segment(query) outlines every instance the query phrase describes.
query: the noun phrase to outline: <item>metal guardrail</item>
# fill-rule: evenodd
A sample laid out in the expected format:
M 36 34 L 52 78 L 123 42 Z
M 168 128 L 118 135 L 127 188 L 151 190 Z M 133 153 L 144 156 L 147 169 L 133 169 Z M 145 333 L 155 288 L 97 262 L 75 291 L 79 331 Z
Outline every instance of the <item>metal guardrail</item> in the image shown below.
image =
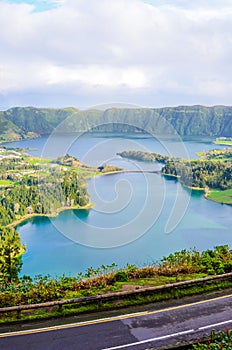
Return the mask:
M 0 313 L 17 312 L 17 318 L 21 318 L 21 312 L 26 310 L 30 310 L 43 308 L 47 308 L 55 306 L 58 306 L 61 313 L 62 309 L 62 306 L 69 304 L 77 304 L 85 302 L 97 302 L 99 307 L 102 305 L 103 300 L 107 300 L 116 299 L 121 297 L 132 296 L 138 294 L 143 294 L 147 293 L 163 291 L 168 290 L 172 290 L 179 287 L 184 287 L 200 283 L 204 285 L 204 283 L 211 281 L 217 281 L 224 280 L 232 278 L 232 272 L 230 273 L 213 276 L 206 277 L 193 280 L 183 281 L 159 286 L 149 287 L 143 288 L 143 287 L 128 291 L 118 292 L 113 293 L 101 294 L 95 296 L 91 296 L 79 298 L 75 298 L 66 300 L 60 300 L 54 301 L 35 304 L 21 305 L 9 307 L 0 307 Z

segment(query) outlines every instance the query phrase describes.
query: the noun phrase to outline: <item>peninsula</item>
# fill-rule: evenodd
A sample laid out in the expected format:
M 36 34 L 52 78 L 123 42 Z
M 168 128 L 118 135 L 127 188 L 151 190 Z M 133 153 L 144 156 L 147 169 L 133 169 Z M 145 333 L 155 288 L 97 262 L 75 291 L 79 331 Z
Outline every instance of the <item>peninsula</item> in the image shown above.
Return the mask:
M 185 159 L 173 158 L 153 153 L 137 151 L 125 151 L 118 154 L 118 155 L 135 160 L 148 161 L 156 162 L 157 161 L 163 163 L 164 165 L 161 171 L 162 175 L 178 178 L 181 184 L 190 188 L 199 190 L 205 190 L 205 198 L 224 204 L 232 204 L 232 147 L 224 150 L 213 150 L 206 152 L 202 152 L 198 153 L 199 159 Z
M 7 149 L 2 147 L 0 150 L 0 192 L 1 196 L 0 203 L 0 226 L 14 226 L 28 218 L 35 216 L 57 216 L 62 210 L 73 209 L 87 209 L 92 206 L 87 189 L 86 179 L 95 176 L 122 170 L 114 166 L 108 165 L 104 165 L 98 168 L 89 166 L 69 155 L 62 156 L 56 159 L 51 159 L 36 157 L 29 155 L 24 150 Z

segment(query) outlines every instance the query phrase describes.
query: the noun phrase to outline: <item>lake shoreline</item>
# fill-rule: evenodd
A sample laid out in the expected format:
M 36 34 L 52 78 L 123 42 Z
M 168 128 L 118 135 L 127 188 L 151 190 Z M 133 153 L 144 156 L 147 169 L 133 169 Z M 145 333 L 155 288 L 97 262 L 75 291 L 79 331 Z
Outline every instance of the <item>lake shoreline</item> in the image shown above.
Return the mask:
M 83 210 L 88 209 L 86 210 L 93 208 L 94 204 L 95 203 L 91 203 L 86 206 L 82 207 L 78 206 L 70 207 L 64 207 L 60 208 L 53 213 L 47 214 L 38 214 L 34 213 L 32 214 L 28 214 L 21 218 L 12 222 L 7 226 L 14 226 L 14 227 L 20 224 L 25 221 L 37 216 L 46 217 L 56 217 L 62 212 L 66 210 Z M 123 169 L 115 171 L 103 172 L 102 172 L 89 177 L 91 178 L 108 175 L 114 175 L 126 173 L 136 173 L 140 174 L 145 173 L 157 174 L 162 175 L 166 177 L 174 178 L 178 180 L 180 176 L 176 176 L 172 174 L 165 174 L 160 171 L 156 170 L 132 170 Z M 193 187 L 184 185 L 185 184 L 180 183 L 183 187 L 190 190 L 203 192 L 204 191 L 206 192 L 204 188 Z M 217 202 L 219 205 L 221 202 L 208 198 L 208 194 L 205 193 L 204 196 L 205 199 Z M 39 139 L 45 135 L 39 135 L 36 137 L 30 138 L 30 140 L 37 139 Z M 0 143 L 4 146 L 5 143 L 9 143 L 11 141 L 5 141 Z M 27 139 L 23 139 L 19 141 L 24 141 Z M 16 140 L 12 140 L 13 143 Z M 94 134 L 90 135 L 93 136 Z M 49 136 L 49 134 L 46 135 Z M 99 134 L 96 135 L 99 136 Z
M 223 196 L 224 195 L 220 192 L 224 192 L 222 191 L 218 191 L 214 189 L 207 189 L 209 190 L 205 191 L 204 198 L 215 203 L 217 203 L 223 205 L 227 205 L 232 206 L 232 203 L 231 198 L 229 202 L 228 201 L 228 197 L 226 202 L 226 200 L 222 200 Z M 217 192 L 219 193 L 219 198 L 215 198 L 211 196 L 212 197 L 208 197 L 214 192 L 214 193 Z M 227 192 L 226 189 L 225 192 Z M 222 196 L 222 197 L 220 196 L 221 194 Z
M 40 214 L 38 213 L 28 214 L 23 217 L 19 219 L 14 221 L 6 226 L 7 227 L 15 227 L 23 223 L 23 222 L 33 218 L 38 217 L 54 218 L 59 216 L 59 214 L 65 211 L 70 210 L 88 210 L 94 207 L 94 203 L 92 202 L 90 202 L 90 203 L 84 206 L 82 206 L 76 205 L 78 206 L 62 207 L 60 208 L 55 212 L 47 214 Z
M 198 187 L 194 187 L 186 185 L 180 182 L 181 185 L 185 188 L 196 191 L 201 191 L 201 192 L 205 191 L 205 188 Z M 164 177 L 170 177 L 178 180 L 181 177 L 178 175 L 168 174 L 160 172 Z
M 23 223 L 23 222 L 36 217 L 41 217 L 54 218 L 59 216 L 59 214 L 67 210 L 88 210 L 93 208 L 95 203 L 91 202 L 90 203 L 84 206 L 79 206 L 79 205 L 67 207 L 62 207 L 56 210 L 55 212 L 47 214 L 40 214 L 38 213 L 28 214 L 23 217 L 19 219 L 14 221 L 6 226 L 7 227 L 15 227 Z M 124 173 L 152 173 L 157 174 L 161 172 L 159 171 L 139 170 L 132 170 L 122 169 L 120 170 L 103 173 L 101 173 L 90 178 L 108 175 L 112 175 Z
M 36 217 L 40 217 L 53 218 L 58 217 L 60 213 L 61 213 L 68 210 L 88 210 L 93 208 L 95 203 L 91 202 L 85 206 L 81 206 L 77 205 L 78 206 L 62 207 L 60 208 L 55 212 L 47 214 L 40 214 L 38 213 L 28 214 L 23 217 L 19 219 L 14 221 L 6 226 L 7 227 L 15 227 L 23 223 L 23 222 Z M 103 173 L 101 173 L 90 178 L 109 175 L 114 175 L 126 173 L 140 173 L 138 174 L 146 173 L 163 175 L 165 177 L 170 177 L 178 179 L 180 177 L 172 174 L 164 174 L 160 171 L 156 170 L 132 170 L 122 169 L 120 170 Z M 188 186 L 180 183 L 184 188 L 195 191 L 204 192 L 204 198 L 207 200 L 212 201 L 219 204 L 225 204 L 230 205 L 232 204 L 216 201 L 208 197 L 211 191 L 208 189 Z

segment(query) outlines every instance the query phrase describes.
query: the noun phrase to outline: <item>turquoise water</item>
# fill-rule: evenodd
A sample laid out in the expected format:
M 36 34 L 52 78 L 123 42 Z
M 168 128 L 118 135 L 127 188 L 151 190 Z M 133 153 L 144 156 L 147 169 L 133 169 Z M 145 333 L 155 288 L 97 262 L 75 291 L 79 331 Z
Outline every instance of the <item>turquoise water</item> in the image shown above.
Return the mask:
M 27 252 L 24 256 L 22 273 L 31 275 L 42 274 L 60 275 L 64 273 L 70 275 L 85 270 L 90 266 L 94 267 L 114 263 L 123 266 L 128 263 L 141 265 L 157 261 L 171 252 L 185 248 L 196 248 L 200 250 L 211 248 L 217 245 L 227 244 L 231 245 L 232 231 L 232 207 L 215 203 L 205 200 L 201 192 L 192 192 L 183 188 L 174 180 L 170 180 L 156 174 L 139 174 L 130 173 L 98 177 L 90 180 L 88 184 L 89 192 L 96 206 L 90 210 L 63 211 L 58 217 L 51 220 L 47 218 L 34 218 L 18 226 L 23 243 L 27 245 Z M 126 149 L 141 149 L 165 154 L 169 153 L 177 155 L 187 154 L 191 157 L 195 156 L 195 152 L 215 148 L 211 141 L 188 140 L 181 144 L 171 140 L 160 141 L 149 138 L 138 138 L 80 137 L 76 141 L 69 135 L 58 136 L 54 137 L 51 144 L 45 137 L 40 139 L 24 141 L 10 144 L 15 147 L 29 147 L 38 149 L 30 152 L 38 155 L 55 156 L 63 153 L 70 153 L 89 164 L 98 165 L 105 163 L 116 164 L 124 168 L 155 169 L 159 168 L 158 164 L 122 160 L 116 153 Z M 46 142 L 48 146 L 42 151 Z

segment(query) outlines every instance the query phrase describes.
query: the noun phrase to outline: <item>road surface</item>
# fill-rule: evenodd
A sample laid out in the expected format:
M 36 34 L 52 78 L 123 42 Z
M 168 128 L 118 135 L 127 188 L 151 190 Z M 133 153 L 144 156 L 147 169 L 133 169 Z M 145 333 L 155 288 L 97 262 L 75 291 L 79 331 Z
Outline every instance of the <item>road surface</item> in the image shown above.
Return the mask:
M 119 349 L 138 350 L 148 349 L 198 338 L 209 334 L 212 329 L 221 330 L 225 330 L 227 326 L 232 328 L 232 294 L 214 298 L 157 310 L 150 310 L 137 313 L 118 316 L 76 323 L 24 331 L 3 333 L 0 334 L 0 350 L 7 350 L 104 350 L 115 350 Z

